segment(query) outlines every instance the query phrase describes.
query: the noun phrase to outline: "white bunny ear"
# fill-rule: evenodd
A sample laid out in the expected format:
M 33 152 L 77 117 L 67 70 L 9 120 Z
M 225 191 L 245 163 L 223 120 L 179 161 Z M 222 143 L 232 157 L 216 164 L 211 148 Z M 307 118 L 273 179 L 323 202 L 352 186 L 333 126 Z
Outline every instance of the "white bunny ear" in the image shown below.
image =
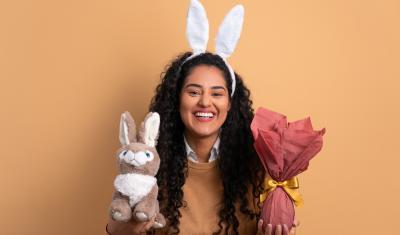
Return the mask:
M 216 40 L 216 53 L 220 56 L 225 59 L 229 57 L 233 52 L 240 37 L 242 29 L 244 13 L 244 7 L 239 4 L 232 8 L 229 12 L 225 17 L 222 23 L 219 28 L 218 34 Z
M 207 17 L 206 12 L 202 4 L 197 0 L 192 0 L 188 11 L 187 20 L 186 36 L 193 51 L 193 55 L 201 54 L 206 51 L 209 34 L 209 25 Z
M 156 146 L 159 131 L 160 121 L 160 117 L 158 113 L 156 112 L 151 112 L 146 115 L 145 119 L 142 123 L 141 128 L 139 132 L 139 137 L 141 142 L 147 145 L 147 146 L 154 147 Z
M 119 139 L 122 146 L 127 145 L 128 145 L 132 142 L 136 142 L 136 127 L 134 121 L 132 117 L 128 111 L 126 111 L 121 115 L 120 122 Z

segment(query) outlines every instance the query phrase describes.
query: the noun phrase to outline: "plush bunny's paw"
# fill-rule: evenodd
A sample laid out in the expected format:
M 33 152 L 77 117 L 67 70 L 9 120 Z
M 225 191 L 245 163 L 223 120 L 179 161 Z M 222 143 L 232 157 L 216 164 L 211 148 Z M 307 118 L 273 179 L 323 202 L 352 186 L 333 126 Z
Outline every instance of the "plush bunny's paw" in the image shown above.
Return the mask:
M 164 217 L 161 213 L 157 213 L 156 218 L 155 216 L 155 221 L 152 227 L 157 229 L 159 228 L 163 228 L 165 226 L 166 222 Z
M 116 210 L 112 210 L 111 212 L 111 216 L 113 220 L 123 222 L 128 222 L 131 218 L 131 213 L 125 213 L 125 214 L 121 212 Z
M 112 218 L 117 221 L 122 221 L 123 219 L 123 217 L 121 213 L 117 211 L 113 213 L 112 214 Z
M 135 215 L 137 219 L 138 220 L 142 222 L 148 221 L 149 219 L 149 217 L 143 212 L 136 212 Z
M 118 221 L 123 222 L 127 222 L 131 219 L 132 215 L 131 209 L 129 205 L 130 204 L 128 204 L 122 200 L 117 200 L 119 199 L 112 201 L 110 208 L 110 215 L 112 219 Z
M 164 226 L 164 225 L 158 222 L 154 222 L 154 223 L 152 227 L 157 229 L 165 227 Z

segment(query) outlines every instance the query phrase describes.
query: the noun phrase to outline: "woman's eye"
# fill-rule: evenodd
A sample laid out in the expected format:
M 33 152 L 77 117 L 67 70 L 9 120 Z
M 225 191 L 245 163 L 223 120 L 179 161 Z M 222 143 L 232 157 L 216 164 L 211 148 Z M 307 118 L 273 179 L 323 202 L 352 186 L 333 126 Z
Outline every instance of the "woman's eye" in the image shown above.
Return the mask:
M 215 96 L 223 96 L 223 94 L 219 93 L 215 93 L 211 95 Z
M 194 96 L 195 96 L 199 94 L 199 92 L 195 91 L 189 91 L 189 95 Z

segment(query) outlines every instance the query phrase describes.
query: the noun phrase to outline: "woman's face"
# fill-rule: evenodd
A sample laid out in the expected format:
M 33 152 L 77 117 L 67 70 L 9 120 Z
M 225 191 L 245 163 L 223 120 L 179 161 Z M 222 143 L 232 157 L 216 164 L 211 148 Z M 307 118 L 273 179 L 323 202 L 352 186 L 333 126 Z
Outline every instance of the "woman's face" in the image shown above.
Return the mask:
M 190 136 L 203 137 L 218 135 L 220 127 L 221 127 L 226 119 L 230 107 L 229 94 L 228 89 L 221 70 L 214 66 L 206 65 L 199 65 L 192 69 L 191 73 L 185 79 L 180 95 L 180 116 L 185 126 L 185 130 Z

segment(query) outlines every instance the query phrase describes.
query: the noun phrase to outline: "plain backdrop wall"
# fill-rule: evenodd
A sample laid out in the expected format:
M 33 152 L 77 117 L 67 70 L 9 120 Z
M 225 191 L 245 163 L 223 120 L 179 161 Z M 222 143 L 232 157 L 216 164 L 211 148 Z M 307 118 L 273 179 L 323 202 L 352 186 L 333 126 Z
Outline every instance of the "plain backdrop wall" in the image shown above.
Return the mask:
M 143 118 L 165 65 L 178 54 L 189 49 L 185 36 L 185 20 L 189 0 L 164 1 L 104 0 L 36 1 L 18 0 L 0 2 L 0 144 L 0 209 L 0 234 L 21 234 L 103 234 L 112 191 L 112 183 L 116 174 L 114 155 L 118 147 L 118 127 L 120 114 L 128 109 L 137 121 Z M 396 0 L 300 0 L 242 0 L 246 11 L 242 37 L 230 62 L 251 90 L 255 108 L 262 106 L 286 114 L 290 122 L 310 115 L 315 129 L 327 128 L 323 150 L 312 160 L 308 171 L 300 175 L 301 190 L 306 204 L 297 210 L 297 216 L 301 223 L 297 234 L 395 234 L 398 229 L 400 185 L 397 181 L 400 164 L 399 136 L 400 102 L 400 2 Z M 210 20 L 210 37 L 209 50 L 214 51 L 214 40 L 219 24 L 227 12 L 238 0 L 203 1 Z

